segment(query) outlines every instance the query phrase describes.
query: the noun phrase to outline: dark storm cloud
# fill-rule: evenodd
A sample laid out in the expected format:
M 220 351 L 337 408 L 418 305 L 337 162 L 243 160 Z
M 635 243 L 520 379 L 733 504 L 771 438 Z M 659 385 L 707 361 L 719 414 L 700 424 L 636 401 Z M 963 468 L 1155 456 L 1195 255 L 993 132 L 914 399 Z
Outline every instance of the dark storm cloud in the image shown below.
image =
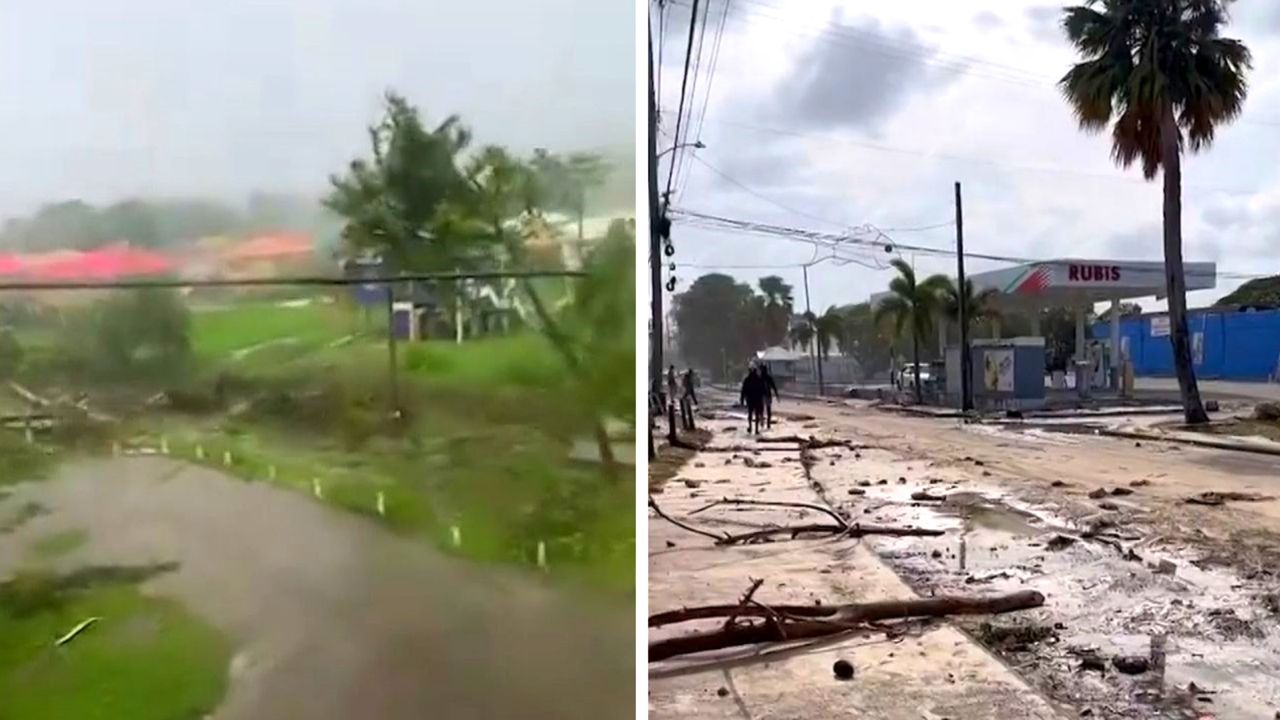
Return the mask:
M 839 29 L 815 42 L 798 59 L 791 74 L 783 79 L 774 93 L 772 113 L 792 124 L 812 128 L 847 128 L 873 130 L 902 107 L 911 96 L 936 88 L 954 78 L 956 74 L 929 63 L 936 51 L 924 46 L 915 32 L 907 27 L 892 29 L 871 18 L 845 24 L 837 13 L 830 23 Z

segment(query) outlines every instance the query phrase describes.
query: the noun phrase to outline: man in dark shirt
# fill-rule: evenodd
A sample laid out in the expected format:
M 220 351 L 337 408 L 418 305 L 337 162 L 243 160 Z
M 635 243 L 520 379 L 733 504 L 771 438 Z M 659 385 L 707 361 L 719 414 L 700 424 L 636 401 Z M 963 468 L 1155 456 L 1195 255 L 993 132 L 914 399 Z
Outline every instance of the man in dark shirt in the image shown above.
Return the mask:
M 771 428 L 772 424 L 772 403 L 774 399 L 780 399 L 777 387 L 766 363 L 760 366 L 761 375 L 765 385 L 765 393 L 764 402 L 767 426 Z
M 748 409 L 748 432 L 760 433 L 765 403 L 768 394 L 768 387 L 757 368 L 753 366 L 744 380 L 741 387 L 740 400 Z

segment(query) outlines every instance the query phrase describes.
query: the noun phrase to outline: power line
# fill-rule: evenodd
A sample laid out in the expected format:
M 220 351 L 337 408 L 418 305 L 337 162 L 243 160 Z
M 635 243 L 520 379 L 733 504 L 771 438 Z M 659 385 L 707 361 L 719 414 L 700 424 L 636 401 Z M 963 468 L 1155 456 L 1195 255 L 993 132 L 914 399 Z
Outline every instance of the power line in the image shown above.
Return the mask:
M 834 221 L 788 206 L 758 192 L 719 169 L 700 156 L 691 154 L 692 158 L 728 182 L 757 198 L 788 212 L 831 225 L 846 227 L 847 224 Z
M 873 226 L 865 226 L 856 231 L 866 234 L 875 234 L 875 240 L 851 234 L 837 234 L 725 217 L 681 209 L 673 209 L 671 213 L 678 218 L 689 218 L 695 220 L 694 225 L 706 228 L 741 232 L 749 234 L 770 236 L 832 248 L 839 248 L 849 244 L 879 249 L 887 254 L 906 251 L 925 255 L 951 257 L 956 254 L 955 249 L 900 243 Z M 1012 264 L 1039 264 L 1068 262 L 1059 258 L 1034 258 L 971 252 L 966 250 L 965 257 Z M 1252 279 L 1270 277 L 1270 274 L 1245 273 L 1229 271 L 1219 271 L 1218 277 L 1229 279 Z
M 672 157 L 669 162 L 669 170 L 664 197 L 669 201 L 672 183 L 674 176 L 675 166 L 680 150 L 679 146 L 680 130 L 683 117 L 684 104 L 692 54 L 694 36 L 697 24 L 697 11 L 699 0 L 692 0 L 692 10 L 679 100 L 677 112 L 674 137 L 676 142 L 673 146 Z
M 677 132 L 677 144 L 688 144 L 694 117 L 697 113 L 697 104 L 699 83 L 702 76 L 701 70 L 705 47 L 705 39 L 710 9 L 710 0 L 706 0 L 703 4 L 703 10 L 700 30 L 698 34 L 697 47 L 694 53 L 694 59 L 692 71 L 692 80 L 689 91 L 689 112 L 685 122 L 683 140 Z M 675 184 L 677 197 L 682 186 L 688 163 L 686 157 L 691 152 L 687 152 L 683 155 L 673 156 L 672 161 L 676 163 Z M 698 25 L 696 8 L 691 15 L 691 23 Z
M 695 142 L 700 141 L 703 127 L 710 103 L 726 23 L 732 0 L 725 0 L 716 30 L 713 37 L 711 53 L 701 108 L 692 136 Z M 690 149 L 688 153 L 689 160 L 685 162 L 678 177 L 676 199 L 682 197 L 688 182 L 688 174 L 692 169 L 692 159 L 696 157 L 697 147 Z M 705 32 L 706 13 L 704 13 L 704 30 Z M 708 2 L 708 12 L 711 4 Z M 694 96 L 696 100 L 696 90 Z

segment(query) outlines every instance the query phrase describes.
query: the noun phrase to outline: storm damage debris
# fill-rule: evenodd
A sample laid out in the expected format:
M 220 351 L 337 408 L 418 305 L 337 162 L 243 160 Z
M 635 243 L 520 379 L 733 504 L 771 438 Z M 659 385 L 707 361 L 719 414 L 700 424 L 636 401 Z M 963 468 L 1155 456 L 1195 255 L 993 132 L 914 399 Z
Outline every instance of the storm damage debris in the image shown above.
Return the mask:
M 1185 503 L 1209 506 L 1219 506 L 1229 502 L 1258 502 L 1272 500 L 1272 497 L 1254 493 L 1223 491 L 1206 491 L 1184 498 Z
M 789 536 L 793 540 L 805 536 L 839 536 L 857 538 L 869 535 L 901 536 L 939 536 L 945 534 L 944 530 L 927 528 L 868 525 L 847 522 L 836 510 L 816 504 L 785 501 L 755 500 L 736 498 L 722 498 L 694 510 L 688 515 L 694 515 L 719 506 L 730 505 L 745 506 L 788 507 L 822 513 L 833 519 L 833 523 L 806 523 L 791 525 L 774 525 L 739 534 L 720 533 L 693 526 L 687 522 L 675 519 L 661 510 L 651 495 L 648 506 L 661 518 L 683 529 L 712 539 L 719 545 L 751 544 L 775 541 L 776 536 Z
M 1046 601 L 1038 591 L 1026 590 L 1009 594 L 984 597 L 958 596 L 941 596 L 925 599 L 899 600 L 840 605 L 767 605 L 754 599 L 731 605 L 714 605 L 690 607 L 658 613 L 649 617 L 649 627 L 659 627 L 699 620 L 726 618 L 750 618 L 745 622 L 653 641 L 649 646 L 649 662 L 656 662 L 683 655 L 735 647 L 816 638 L 869 629 L 869 624 L 916 618 L 933 618 L 957 615 L 991 615 L 1039 607 Z

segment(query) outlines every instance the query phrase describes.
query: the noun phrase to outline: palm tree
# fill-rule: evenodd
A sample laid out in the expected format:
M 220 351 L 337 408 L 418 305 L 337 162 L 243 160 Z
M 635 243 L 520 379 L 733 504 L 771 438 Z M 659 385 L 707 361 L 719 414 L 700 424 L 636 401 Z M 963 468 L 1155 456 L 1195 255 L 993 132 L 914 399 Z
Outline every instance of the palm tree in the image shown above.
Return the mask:
M 917 403 L 922 403 L 919 368 L 920 364 L 919 349 L 921 338 L 928 334 L 943 290 L 949 281 L 944 275 L 933 275 L 918 282 L 914 269 L 902 259 L 893 259 L 890 264 L 900 273 L 889 283 L 890 296 L 881 302 L 875 311 L 874 320 L 878 326 L 887 318 L 891 318 L 895 336 L 900 336 L 905 328 L 910 328 L 913 354 L 915 394 Z
M 988 288 L 976 293 L 971 279 L 966 278 L 964 285 L 964 303 L 968 322 L 970 329 L 975 321 L 984 320 L 998 320 L 1001 316 L 999 309 L 995 307 L 994 302 L 999 293 L 993 288 Z M 957 282 L 947 277 L 946 286 L 942 289 L 941 302 L 942 315 L 951 323 L 958 327 L 960 322 L 960 296 Z
M 829 359 L 831 345 L 833 340 L 838 342 L 844 333 L 844 318 L 837 306 L 830 306 L 822 315 L 813 320 L 813 329 L 817 341 L 818 353 L 823 360 Z
M 765 325 L 766 339 L 769 344 L 776 344 L 781 342 L 788 336 L 788 327 L 793 311 L 793 305 L 792 286 L 784 282 L 780 276 L 771 275 L 760 278 L 758 285 L 765 301 Z
M 808 312 L 803 314 L 801 322 L 792 325 L 788 331 L 787 335 L 793 347 L 800 347 L 808 349 L 815 335 L 816 319 L 813 314 Z
M 1085 0 L 1083 5 L 1067 8 L 1061 26 L 1083 59 L 1068 71 L 1059 83 L 1083 130 L 1097 133 L 1111 126 L 1113 160 L 1125 168 L 1140 160 L 1145 179 L 1152 180 L 1163 169 L 1163 236 L 1171 343 L 1187 423 L 1207 422 L 1194 374 L 1186 320 L 1186 296 L 1181 233 L 1181 153 L 1185 144 L 1194 152 L 1206 148 L 1214 138 L 1217 126 L 1234 120 L 1240 114 L 1247 92 L 1246 72 L 1251 68 L 1251 52 L 1238 40 L 1220 36 L 1230 0 Z

